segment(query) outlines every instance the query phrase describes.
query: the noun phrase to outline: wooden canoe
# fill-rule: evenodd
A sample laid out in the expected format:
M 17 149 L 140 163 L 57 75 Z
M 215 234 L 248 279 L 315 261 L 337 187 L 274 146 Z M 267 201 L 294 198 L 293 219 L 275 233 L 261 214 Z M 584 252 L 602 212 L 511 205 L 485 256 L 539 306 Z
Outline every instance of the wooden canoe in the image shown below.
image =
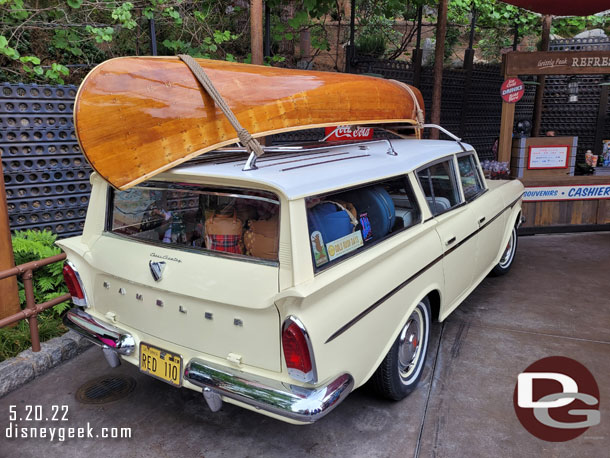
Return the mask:
M 75 102 L 75 127 L 82 151 L 93 168 L 115 188 L 126 189 L 180 163 L 211 150 L 234 143 L 238 140 L 234 129 L 185 64 L 176 57 L 123 57 L 104 62 L 91 71 L 80 86 Z M 296 70 L 201 59 L 197 59 L 242 125 L 255 137 L 309 128 L 337 125 L 364 125 L 398 123 L 415 123 L 416 115 L 413 99 L 403 83 L 372 77 L 349 74 Z M 423 100 L 418 90 L 413 88 L 422 108 Z

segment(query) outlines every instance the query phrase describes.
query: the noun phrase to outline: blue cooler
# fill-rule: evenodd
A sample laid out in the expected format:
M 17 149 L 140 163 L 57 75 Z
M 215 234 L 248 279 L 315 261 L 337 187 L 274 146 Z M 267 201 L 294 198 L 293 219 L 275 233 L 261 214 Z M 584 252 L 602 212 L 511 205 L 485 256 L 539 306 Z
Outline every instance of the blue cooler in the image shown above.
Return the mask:
M 340 199 L 352 203 L 355 207 L 357 211 L 359 221 L 363 231 L 363 236 L 364 242 L 378 240 L 384 237 L 391 231 L 394 226 L 395 220 L 395 209 L 393 201 L 388 192 L 381 186 L 372 186 L 355 190 L 340 195 Z

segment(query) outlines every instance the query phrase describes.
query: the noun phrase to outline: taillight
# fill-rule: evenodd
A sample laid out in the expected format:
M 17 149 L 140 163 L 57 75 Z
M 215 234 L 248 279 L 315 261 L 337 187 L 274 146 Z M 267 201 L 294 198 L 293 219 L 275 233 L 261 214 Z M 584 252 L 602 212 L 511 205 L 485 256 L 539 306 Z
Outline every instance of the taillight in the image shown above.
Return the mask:
M 282 334 L 282 343 L 284 356 L 289 375 L 293 378 L 300 381 L 315 383 L 317 378 L 309 337 L 302 323 L 296 318 L 291 316 L 284 322 Z
M 73 303 L 78 306 L 82 306 L 86 307 L 88 305 L 86 299 L 85 292 L 77 272 L 73 266 L 70 262 L 66 262 L 63 268 L 63 274 L 65 282 L 68 288 L 70 294 L 72 298 Z

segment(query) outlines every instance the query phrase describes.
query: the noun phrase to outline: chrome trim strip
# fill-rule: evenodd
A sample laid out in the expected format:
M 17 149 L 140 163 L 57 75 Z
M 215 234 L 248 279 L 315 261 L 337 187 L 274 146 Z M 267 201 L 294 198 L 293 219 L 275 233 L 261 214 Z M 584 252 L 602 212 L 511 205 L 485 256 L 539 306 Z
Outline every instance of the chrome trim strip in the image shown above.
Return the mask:
M 225 397 L 241 402 L 258 409 L 289 419 L 306 423 L 313 423 L 326 415 L 342 402 L 354 387 L 353 377 L 349 374 L 345 373 L 317 387 L 306 387 L 289 384 L 264 377 L 245 373 L 236 369 L 225 367 L 193 358 L 187 365 L 184 374 L 184 378 L 193 384 L 202 388 L 207 388 Z
M 111 325 L 97 319 L 78 308 L 72 308 L 66 314 L 63 319 L 64 325 L 81 335 L 100 347 L 113 350 L 122 355 L 131 355 L 136 348 L 133 336 Z

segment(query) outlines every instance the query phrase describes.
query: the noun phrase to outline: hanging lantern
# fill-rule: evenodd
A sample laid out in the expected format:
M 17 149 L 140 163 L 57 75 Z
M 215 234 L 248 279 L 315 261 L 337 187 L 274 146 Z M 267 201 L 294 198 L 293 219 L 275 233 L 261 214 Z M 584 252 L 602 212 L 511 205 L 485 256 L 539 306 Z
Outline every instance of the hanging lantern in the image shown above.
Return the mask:
M 568 102 L 572 103 L 577 102 L 578 102 L 578 83 L 575 77 L 571 77 L 568 82 Z

